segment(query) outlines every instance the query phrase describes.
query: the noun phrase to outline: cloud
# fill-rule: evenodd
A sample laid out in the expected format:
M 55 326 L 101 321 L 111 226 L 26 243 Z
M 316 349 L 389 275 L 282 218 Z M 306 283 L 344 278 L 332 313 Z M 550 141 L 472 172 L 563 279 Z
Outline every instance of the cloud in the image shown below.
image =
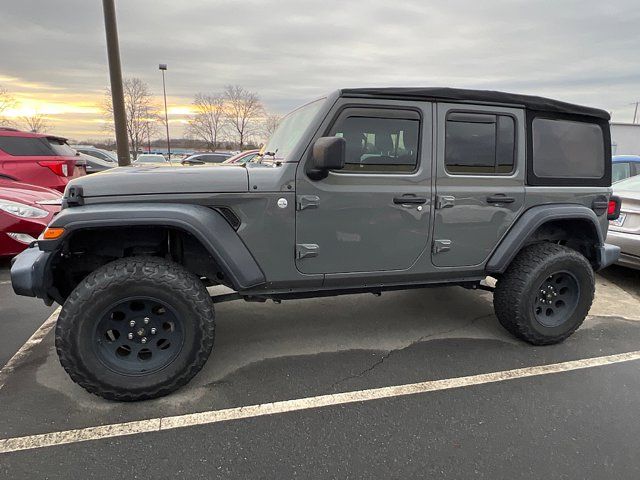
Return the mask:
M 640 39 L 640 4 L 635 0 L 600 1 L 500 0 L 452 0 L 441 2 L 419 0 L 313 1 L 297 0 L 259 1 L 193 0 L 186 2 L 163 0 L 119 1 L 117 7 L 124 75 L 142 77 L 157 94 L 162 89 L 157 63 L 168 63 L 167 87 L 176 111 L 187 106 L 196 92 L 214 92 L 233 82 L 258 91 L 269 109 L 280 114 L 328 91 L 345 86 L 396 85 L 452 86 L 497 89 L 550 96 L 612 110 L 616 120 L 630 121 L 633 108 L 631 102 L 640 99 L 640 63 L 636 61 Z M 42 85 L 45 92 L 60 91 L 100 102 L 108 80 L 101 3 L 76 0 L 57 2 L 25 0 L 4 5 L 0 25 L 0 44 L 4 46 L 0 77 L 11 77 L 23 83 L 25 89 Z

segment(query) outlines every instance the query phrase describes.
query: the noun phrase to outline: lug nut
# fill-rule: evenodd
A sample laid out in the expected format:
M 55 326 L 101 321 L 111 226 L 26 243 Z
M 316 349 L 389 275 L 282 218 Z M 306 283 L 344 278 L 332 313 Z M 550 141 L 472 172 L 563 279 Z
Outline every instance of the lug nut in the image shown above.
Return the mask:
M 134 327 L 135 325 L 135 321 L 133 320 L 132 319 L 129 323 L 130 327 Z
M 128 339 L 131 340 L 133 339 L 133 333 L 129 333 L 128 335 Z
M 145 317 L 144 319 L 144 323 L 147 324 L 148 324 L 150 319 L 148 318 L 150 317 Z
M 152 327 L 150 331 L 151 331 L 151 334 L 156 334 L 157 331 L 155 327 Z
M 141 343 L 145 344 L 147 342 L 147 338 L 145 337 L 144 337 L 141 339 Z

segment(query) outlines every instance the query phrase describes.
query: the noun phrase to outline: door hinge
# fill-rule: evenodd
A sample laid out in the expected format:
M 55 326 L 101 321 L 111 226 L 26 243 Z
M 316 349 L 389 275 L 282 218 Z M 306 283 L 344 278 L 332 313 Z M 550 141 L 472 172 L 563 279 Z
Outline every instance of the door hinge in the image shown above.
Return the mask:
M 316 244 L 296 244 L 296 258 L 299 259 L 314 257 L 318 256 L 319 246 Z
M 442 209 L 450 207 L 453 207 L 455 204 L 455 197 L 450 195 L 437 195 L 436 198 L 436 209 Z
M 312 207 L 317 207 L 320 200 L 318 196 L 312 195 L 298 195 L 296 199 L 296 209 L 299 211 Z
M 450 250 L 452 242 L 448 239 L 441 239 L 439 240 L 434 240 L 433 244 L 432 251 L 435 254 L 445 252 Z

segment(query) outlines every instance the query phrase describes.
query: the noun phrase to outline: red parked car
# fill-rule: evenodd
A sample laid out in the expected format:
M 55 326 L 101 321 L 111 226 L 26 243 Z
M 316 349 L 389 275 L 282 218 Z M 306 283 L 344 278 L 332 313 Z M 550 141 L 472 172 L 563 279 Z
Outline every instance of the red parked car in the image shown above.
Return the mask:
M 0 257 L 13 256 L 18 254 L 40 235 L 54 216 L 60 211 L 61 207 L 62 194 L 55 190 L 17 182 L 0 178 Z
M 65 138 L 55 136 L 24 132 L 8 128 L 0 128 L 0 177 L 26 183 L 54 189 L 63 192 L 68 182 L 72 179 L 86 174 L 85 164 L 68 144 Z

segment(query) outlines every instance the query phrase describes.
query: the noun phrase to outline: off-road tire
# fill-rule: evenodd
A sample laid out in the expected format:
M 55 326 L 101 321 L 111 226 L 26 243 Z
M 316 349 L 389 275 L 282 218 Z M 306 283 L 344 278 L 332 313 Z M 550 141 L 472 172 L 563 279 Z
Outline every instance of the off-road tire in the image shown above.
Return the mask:
M 215 323 L 214 305 L 205 287 L 197 277 L 176 263 L 156 257 L 128 257 L 107 264 L 87 276 L 72 292 L 62 307 L 55 330 L 55 345 L 61 364 L 73 380 L 88 391 L 106 399 L 124 401 L 137 401 L 163 396 L 186 384 L 200 371 L 210 354 L 214 343 Z M 120 299 L 133 298 L 137 296 L 158 299 L 174 311 L 182 323 L 183 332 L 180 346 L 174 358 L 154 372 L 129 376 L 107 367 L 96 352 L 96 343 L 100 343 L 95 332 L 96 326 L 106 309 Z
M 505 329 L 518 338 L 535 345 L 548 345 L 562 342 L 580 327 L 591 307 L 594 294 L 594 275 L 592 267 L 586 258 L 576 251 L 561 245 L 549 243 L 542 243 L 525 247 L 514 259 L 497 283 L 494 294 L 494 309 L 498 319 Z M 575 307 L 571 313 L 566 315 L 561 324 L 553 326 L 546 326 L 537 319 L 536 309 L 542 297 L 540 285 L 544 283 L 549 276 L 553 276 L 555 272 L 563 272 L 572 277 L 578 287 L 578 292 Z

